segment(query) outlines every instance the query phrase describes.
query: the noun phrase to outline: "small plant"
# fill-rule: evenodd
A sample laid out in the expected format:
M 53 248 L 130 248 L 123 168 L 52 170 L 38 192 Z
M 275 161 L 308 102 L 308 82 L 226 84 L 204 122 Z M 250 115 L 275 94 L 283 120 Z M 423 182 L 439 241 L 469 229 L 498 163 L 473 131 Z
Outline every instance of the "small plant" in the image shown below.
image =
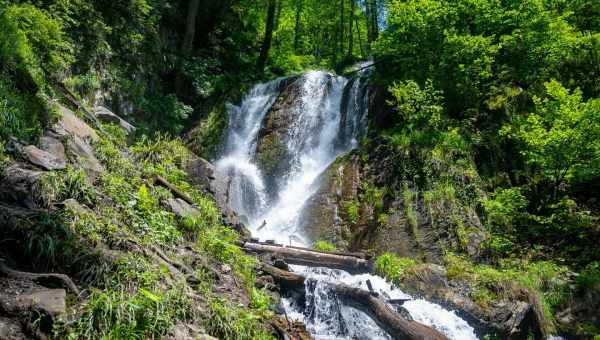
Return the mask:
M 375 265 L 374 265 L 376 273 L 390 280 L 395 284 L 399 285 L 402 280 L 403 275 L 406 270 L 413 267 L 417 265 L 417 263 L 414 259 L 403 257 L 399 257 L 391 253 L 385 253 L 375 258 Z
M 317 240 L 314 245 L 314 249 L 320 251 L 335 251 L 336 249 L 335 245 L 328 241 L 324 240 Z
M 346 203 L 346 208 L 348 216 L 349 221 L 351 224 L 355 224 L 359 222 L 360 216 L 360 206 L 358 201 L 357 200 L 353 200 Z

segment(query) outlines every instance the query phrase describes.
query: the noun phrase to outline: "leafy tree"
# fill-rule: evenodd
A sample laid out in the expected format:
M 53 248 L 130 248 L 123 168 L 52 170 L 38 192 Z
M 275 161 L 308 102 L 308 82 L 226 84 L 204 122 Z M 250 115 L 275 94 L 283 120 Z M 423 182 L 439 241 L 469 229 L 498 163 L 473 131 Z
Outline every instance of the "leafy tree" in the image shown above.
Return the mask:
M 570 179 L 577 169 L 589 166 L 600 157 L 600 99 L 584 101 L 580 90 L 570 91 L 556 81 L 552 81 L 545 84 L 547 94 L 546 98 L 535 97 L 536 111 L 523 118 L 516 119 L 514 127 L 506 126 L 502 129 L 502 134 L 509 134 L 523 143 L 524 147 L 521 152 L 529 165 L 539 168 L 543 176 L 551 181 L 552 189 L 552 199 L 556 200 L 560 187 L 566 180 Z

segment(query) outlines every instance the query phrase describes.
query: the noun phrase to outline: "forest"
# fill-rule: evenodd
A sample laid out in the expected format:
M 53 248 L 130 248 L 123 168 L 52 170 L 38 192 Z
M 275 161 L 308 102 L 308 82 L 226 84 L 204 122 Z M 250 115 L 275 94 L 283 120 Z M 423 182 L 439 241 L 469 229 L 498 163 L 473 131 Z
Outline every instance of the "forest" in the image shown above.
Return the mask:
M 352 333 L 350 325 L 323 335 L 309 307 L 313 287 L 307 278 L 294 277 L 296 257 L 252 246 L 287 215 L 297 214 L 298 245 L 320 254 L 368 259 L 373 275 L 397 289 L 453 310 L 471 326 L 476 339 L 600 339 L 600 1 L 589 0 L 0 0 L 0 339 L 307 339 L 324 335 L 334 338 L 380 338 Z M 463 339 L 421 319 L 407 307 L 395 317 L 424 324 L 443 339 Z M 414 339 L 373 315 L 369 317 L 393 339 Z M 289 317 L 291 297 L 301 295 L 303 319 Z M 341 132 L 326 140 L 328 119 L 334 119 Z M 247 154 L 234 152 L 248 132 Z M 305 156 L 322 166 L 305 182 L 312 173 Z M 286 206 L 287 188 L 297 196 Z M 302 198 L 300 188 L 315 187 Z M 249 204 L 260 199 L 263 205 L 251 209 Z M 260 112 L 254 131 L 253 111 Z

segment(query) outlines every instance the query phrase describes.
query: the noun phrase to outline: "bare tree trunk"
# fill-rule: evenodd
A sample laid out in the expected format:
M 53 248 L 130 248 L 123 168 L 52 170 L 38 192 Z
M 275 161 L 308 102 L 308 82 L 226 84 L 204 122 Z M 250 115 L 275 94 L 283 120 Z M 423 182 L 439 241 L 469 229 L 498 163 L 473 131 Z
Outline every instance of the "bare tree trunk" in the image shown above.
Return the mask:
M 362 35 L 359 24 L 358 18 L 355 18 L 356 31 L 358 36 L 359 44 L 361 55 L 363 58 L 365 55 L 365 51 L 363 46 Z
M 188 9 L 186 21 L 185 33 L 183 41 L 182 50 L 181 56 L 182 60 L 189 55 L 192 49 L 196 31 L 196 21 L 200 4 L 200 0 L 190 0 L 188 4 Z M 180 69 L 176 76 L 175 83 L 175 89 L 177 94 L 181 94 L 183 90 L 183 70 Z
M 348 59 L 351 59 L 353 55 L 353 24 L 354 20 L 355 2 L 357 0 L 350 0 L 350 4 L 349 23 L 348 28 L 349 26 L 348 35 L 348 50 L 347 55 Z
M 265 34 L 263 42 L 257 64 L 257 69 L 259 73 L 263 73 L 265 68 L 268 56 L 272 41 L 272 37 L 274 28 L 275 14 L 276 10 L 277 2 L 276 0 L 268 0 L 267 20 L 266 25 Z
M 296 0 L 296 13 L 295 20 L 294 41 L 294 49 L 296 54 L 300 53 L 300 46 L 301 24 L 301 16 L 303 8 L 303 4 L 302 1 L 304 0 Z

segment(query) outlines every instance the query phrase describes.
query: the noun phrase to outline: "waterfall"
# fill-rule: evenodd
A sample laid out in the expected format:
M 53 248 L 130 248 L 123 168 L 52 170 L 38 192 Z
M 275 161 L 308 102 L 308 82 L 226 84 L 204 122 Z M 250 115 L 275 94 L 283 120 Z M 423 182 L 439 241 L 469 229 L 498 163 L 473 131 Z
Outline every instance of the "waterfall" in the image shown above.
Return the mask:
M 230 191 L 230 205 L 247 223 L 254 236 L 263 240 L 271 239 L 283 244 L 306 246 L 312 242 L 301 228 L 303 205 L 318 191 L 320 175 L 341 155 L 356 147 L 361 136 L 365 133 L 368 104 L 368 88 L 364 72 L 359 72 L 356 77 L 349 79 L 320 71 L 312 71 L 292 80 L 283 78 L 255 86 L 244 98 L 239 105 L 228 105 L 229 125 L 221 158 L 215 163 L 218 170 L 231 176 Z M 394 299 L 411 297 L 396 289 L 379 277 L 367 274 L 355 275 L 339 270 L 293 266 L 293 270 L 307 277 L 305 299 L 284 298 L 283 303 L 289 318 L 303 321 L 314 336 L 319 339 L 390 339 L 389 335 L 362 311 L 343 304 L 328 287 L 331 282 L 342 282 L 355 287 L 366 288 L 366 280 L 370 281 L 381 296 Z M 266 179 L 257 161 L 257 146 L 268 115 L 284 89 L 293 85 L 297 95 L 286 108 L 287 126 L 280 136 L 287 157 L 278 164 L 280 169 Z M 438 330 L 452 339 L 477 339 L 472 328 L 453 312 L 421 299 L 413 299 L 403 304 L 404 310 L 415 320 Z

